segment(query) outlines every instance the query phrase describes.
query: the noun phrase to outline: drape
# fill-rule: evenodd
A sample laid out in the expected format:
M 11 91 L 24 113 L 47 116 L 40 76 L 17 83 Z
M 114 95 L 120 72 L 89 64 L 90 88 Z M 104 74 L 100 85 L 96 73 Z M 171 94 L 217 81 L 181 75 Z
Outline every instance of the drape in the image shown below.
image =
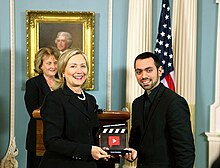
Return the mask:
M 126 107 L 128 108 L 132 116 L 131 105 L 133 100 L 144 92 L 144 91 L 138 84 L 135 78 L 134 69 L 134 60 L 136 56 L 142 52 L 147 51 L 152 51 L 152 0 L 129 0 L 128 26 L 127 45 L 127 62 L 126 83 Z M 126 161 L 123 167 L 125 168 L 128 167 L 135 167 L 136 163 L 131 164 L 127 162 Z M 128 125 L 129 131 L 131 126 L 131 120 L 129 120 L 130 122 Z
M 196 45 L 197 23 L 197 0 L 186 0 L 182 1 L 178 0 L 173 0 L 172 13 L 172 28 L 173 46 L 174 64 L 175 72 L 176 88 L 176 92 L 185 98 L 189 104 L 191 113 L 191 120 L 193 129 L 194 131 L 195 112 L 195 108 L 196 86 Z

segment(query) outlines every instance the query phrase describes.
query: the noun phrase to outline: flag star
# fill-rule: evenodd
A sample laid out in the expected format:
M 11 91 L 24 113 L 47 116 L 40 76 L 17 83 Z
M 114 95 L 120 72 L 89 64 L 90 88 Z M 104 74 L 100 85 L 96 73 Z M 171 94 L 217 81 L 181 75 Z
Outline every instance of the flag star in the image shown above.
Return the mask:
M 160 33 L 163 38 L 165 35 L 165 34 L 166 33 L 162 32 Z
M 168 67 L 171 67 L 172 65 L 173 64 L 169 62 L 168 65 Z
M 171 39 L 171 35 L 169 33 L 167 36 L 168 39 Z
M 157 39 L 155 49 L 156 52 L 155 53 L 158 57 L 160 59 L 160 63 L 162 67 L 162 76 L 160 77 L 161 81 L 165 81 L 164 80 L 168 83 L 168 86 L 167 87 L 171 86 L 170 89 L 172 89 L 174 92 L 175 90 L 173 78 L 172 80 L 168 80 L 167 81 L 166 76 L 170 74 L 171 71 L 174 71 L 173 62 L 173 56 L 174 58 L 172 51 L 172 34 L 170 21 L 171 19 L 170 12 L 171 8 L 169 6 L 169 0 L 164 0 L 162 4 L 162 8 L 160 18 L 159 26 L 159 30 L 160 30 L 157 35 Z

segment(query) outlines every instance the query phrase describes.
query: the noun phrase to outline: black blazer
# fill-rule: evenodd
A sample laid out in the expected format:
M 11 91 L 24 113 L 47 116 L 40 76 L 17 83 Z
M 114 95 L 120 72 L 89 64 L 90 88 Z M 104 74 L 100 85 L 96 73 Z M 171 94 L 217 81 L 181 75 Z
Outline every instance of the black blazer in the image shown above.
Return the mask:
M 87 109 L 82 100 L 79 100 L 75 94 L 65 85 L 63 89 L 59 89 L 48 94 L 43 105 L 41 109 L 41 115 L 43 120 L 44 128 L 44 143 L 46 151 L 41 161 L 39 168 L 80 168 L 96 168 L 96 164 L 91 155 L 91 148 L 96 142 L 96 134 L 98 130 L 99 125 L 98 118 L 96 112 L 98 107 L 95 99 L 91 94 L 85 93 L 86 97 Z
M 138 152 L 138 167 L 149 168 L 193 168 L 195 156 L 194 142 L 192 133 L 191 128 L 190 117 L 190 113 L 188 105 L 184 98 L 167 88 L 161 84 L 157 88 L 159 89 L 153 103 L 152 103 L 148 119 L 145 123 L 146 123 L 144 128 L 143 123 L 143 109 L 144 95 L 141 96 L 135 99 L 132 105 L 132 125 L 130 137 L 129 142 L 129 146 L 137 150 Z
M 43 103 L 45 96 L 51 91 L 47 83 L 45 78 L 44 78 L 43 74 L 38 75 L 26 81 L 26 89 L 24 97 L 26 108 L 30 118 L 28 125 L 27 135 L 26 140 L 26 149 L 29 151 L 35 152 L 36 150 L 36 119 L 33 118 L 32 113 L 35 109 L 40 108 Z

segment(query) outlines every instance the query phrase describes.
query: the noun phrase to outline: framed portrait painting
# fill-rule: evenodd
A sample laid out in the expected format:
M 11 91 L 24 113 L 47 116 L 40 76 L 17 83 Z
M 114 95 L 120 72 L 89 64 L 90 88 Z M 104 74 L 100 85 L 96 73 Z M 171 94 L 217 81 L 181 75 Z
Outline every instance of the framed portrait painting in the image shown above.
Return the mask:
M 72 43 L 70 48 L 79 48 L 84 51 L 88 58 L 89 66 L 88 80 L 85 86 L 85 90 L 94 90 L 94 18 L 95 12 L 82 12 L 48 11 L 36 11 L 26 10 L 26 24 L 27 56 L 27 77 L 28 79 L 36 75 L 37 75 L 34 70 L 34 64 L 35 54 L 40 48 L 45 47 L 52 46 L 56 47 L 55 40 L 58 34 L 62 32 L 66 32 L 70 35 L 72 39 Z

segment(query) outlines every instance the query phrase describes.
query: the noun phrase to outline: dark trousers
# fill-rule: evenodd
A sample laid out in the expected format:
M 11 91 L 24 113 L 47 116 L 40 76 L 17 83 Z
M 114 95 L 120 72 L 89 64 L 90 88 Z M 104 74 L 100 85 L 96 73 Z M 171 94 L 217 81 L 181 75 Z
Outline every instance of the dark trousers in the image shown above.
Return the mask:
M 27 168 L 38 168 L 39 165 L 42 157 L 40 156 L 36 156 L 36 152 L 33 152 L 27 151 Z

